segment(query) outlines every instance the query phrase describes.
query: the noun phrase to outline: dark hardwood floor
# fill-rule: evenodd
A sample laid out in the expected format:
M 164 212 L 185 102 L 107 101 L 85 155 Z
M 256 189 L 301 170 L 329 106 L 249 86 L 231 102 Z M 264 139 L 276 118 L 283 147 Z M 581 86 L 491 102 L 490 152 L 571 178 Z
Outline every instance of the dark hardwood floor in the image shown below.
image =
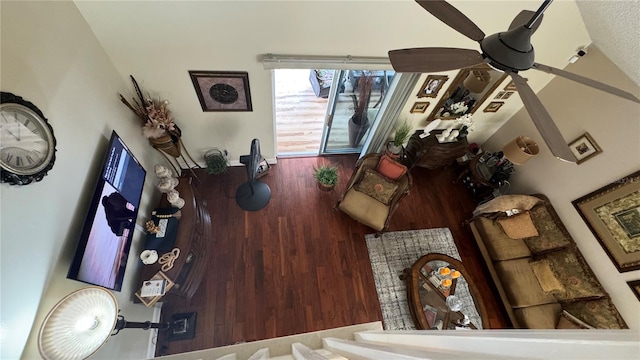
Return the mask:
M 168 342 L 161 331 L 158 338 L 157 355 L 166 355 L 327 329 L 381 320 L 381 314 L 365 242 L 364 235 L 374 231 L 354 221 L 334 207 L 352 172 L 356 159 L 354 155 L 281 159 L 262 180 L 272 189 L 272 199 L 265 209 L 257 212 L 245 212 L 236 205 L 234 197 L 236 188 L 247 179 L 244 167 L 230 168 L 227 174 L 212 176 L 197 172 L 203 183 L 194 182 L 206 199 L 212 220 L 211 256 L 207 274 L 190 302 L 169 297 L 162 307 L 162 321 L 169 321 L 171 314 L 197 311 L 196 335 L 194 339 Z M 505 328 L 510 326 L 470 231 L 462 222 L 470 217 L 476 204 L 461 184 L 453 184 L 455 168 L 432 170 L 415 168 L 411 171 L 414 182 L 413 190 L 403 201 L 391 221 L 389 231 L 447 227 L 451 230 L 465 267 L 478 286 L 488 312 L 489 328 Z M 339 166 L 341 178 L 335 192 L 324 192 L 317 189 L 312 174 L 313 166 L 325 161 Z

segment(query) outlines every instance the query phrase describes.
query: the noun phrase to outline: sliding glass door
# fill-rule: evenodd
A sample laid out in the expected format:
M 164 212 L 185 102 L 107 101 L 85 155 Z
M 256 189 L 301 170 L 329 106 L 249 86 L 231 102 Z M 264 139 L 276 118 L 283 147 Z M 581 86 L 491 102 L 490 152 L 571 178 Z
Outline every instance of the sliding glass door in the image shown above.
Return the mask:
M 362 150 L 362 146 L 371 129 L 379 110 L 383 99 L 395 74 L 392 70 L 371 71 L 367 70 L 334 70 L 332 82 L 328 97 L 327 110 L 320 148 L 320 154 L 350 153 L 358 153 Z

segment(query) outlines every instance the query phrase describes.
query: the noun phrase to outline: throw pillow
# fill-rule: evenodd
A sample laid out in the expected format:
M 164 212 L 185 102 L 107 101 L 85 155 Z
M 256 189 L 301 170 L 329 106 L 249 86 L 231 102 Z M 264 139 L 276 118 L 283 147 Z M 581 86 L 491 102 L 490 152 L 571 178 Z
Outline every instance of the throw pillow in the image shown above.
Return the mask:
M 473 214 L 475 216 L 483 214 L 498 212 L 505 212 L 508 210 L 516 209 L 523 210 L 529 210 L 537 204 L 543 201 L 539 198 L 529 195 L 502 195 L 478 206 L 474 211 Z
M 398 185 L 394 182 L 387 179 L 378 173 L 371 169 L 365 169 L 364 173 L 360 181 L 354 186 L 355 190 L 362 192 L 369 196 L 386 205 L 388 205 L 398 189 Z
M 528 211 L 506 218 L 498 219 L 498 222 L 506 234 L 512 239 L 521 239 L 529 237 L 538 236 L 538 232 L 535 226 L 532 221 L 531 217 Z
M 548 261 L 543 260 L 541 261 L 535 261 L 529 263 L 541 287 L 545 293 L 551 293 L 559 291 L 565 291 L 564 286 L 560 282 L 555 276 L 552 270 Z
M 376 169 L 377 172 L 382 175 L 391 180 L 396 180 L 402 176 L 407 172 L 407 167 L 395 161 L 386 155 L 382 155 Z
M 555 214 L 553 209 L 546 202 L 533 207 L 529 212 L 535 226 L 540 236 L 524 239 L 524 241 L 531 251 L 536 254 L 542 254 L 563 248 L 571 244 L 572 240 L 564 228 L 564 226 Z
M 559 301 L 566 302 L 599 298 L 606 295 L 600 284 L 586 262 L 577 249 L 569 248 L 565 248 L 540 256 L 540 260 L 546 261 L 549 265 L 554 275 L 564 287 L 563 291 L 553 291 L 553 296 Z

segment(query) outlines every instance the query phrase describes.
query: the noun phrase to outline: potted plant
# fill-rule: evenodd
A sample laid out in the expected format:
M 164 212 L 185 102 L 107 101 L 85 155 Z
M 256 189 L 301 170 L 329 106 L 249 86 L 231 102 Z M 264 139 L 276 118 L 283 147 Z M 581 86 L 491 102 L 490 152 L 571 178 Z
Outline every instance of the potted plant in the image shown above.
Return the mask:
M 352 94 L 352 98 L 354 106 L 354 113 L 350 119 L 348 124 L 349 138 L 349 146 L 354 148 L 358 146 L 360 142 L 370 125 L 368 119 L 368 110 L 374 81 L 374 77 L 365 73 L 358 81 L 358 95 Z
M 401 125 L 396 128 L 393 140 L 388 142 L 387 147 L 387 155 L 392 158 L 396 159 L 400 158 L 402 154 L 403 146 L 409 138 L 412 127 L 406 120 Z
M 314 168 L 314 177 L 318 184 L 318 188 L 325 191 L 330 191 L 334 189 L 338 181 L 338 171 L 337 167 L 328 165 L 321 165 Z
M 227 150 L 211 149 L 205 153 L 204 159 L 205 157 L 206 169 L 207 173 L 212 174 L 221 174 L 227 172 L 228 164 L 228 154 Z

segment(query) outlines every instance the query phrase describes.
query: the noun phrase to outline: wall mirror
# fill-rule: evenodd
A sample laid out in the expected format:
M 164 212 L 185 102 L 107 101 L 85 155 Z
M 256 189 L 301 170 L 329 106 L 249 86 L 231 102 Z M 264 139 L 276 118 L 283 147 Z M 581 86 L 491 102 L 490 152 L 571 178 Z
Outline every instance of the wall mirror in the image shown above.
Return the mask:
M 465 114 L 473 114 L 480 106 L 494 91 L 502 82 L 507 76 L 507 74 L 496 70 L 485 64 L 482 64 L 477 66 L 469 68 L 461 69 L 450 85 L 445 93 L 427 119 L 429 122 L 436 119 L 447 120 L 453 120 Z

